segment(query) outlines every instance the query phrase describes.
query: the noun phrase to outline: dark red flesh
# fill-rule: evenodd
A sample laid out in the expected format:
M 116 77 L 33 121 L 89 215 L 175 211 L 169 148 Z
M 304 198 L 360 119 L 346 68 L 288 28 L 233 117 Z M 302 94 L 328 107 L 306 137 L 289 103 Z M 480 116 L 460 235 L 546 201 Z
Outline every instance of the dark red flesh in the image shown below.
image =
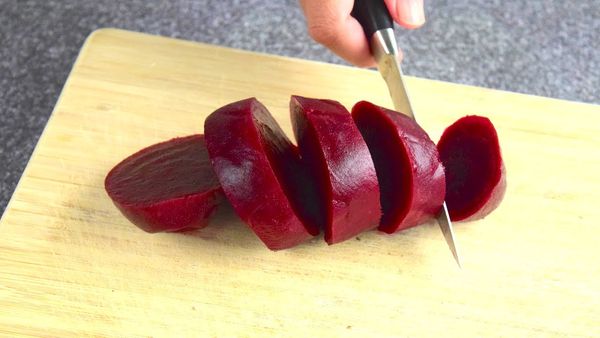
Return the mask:
M 246 222 L 270 250 L 277 250 L 292 247 L 319 233 L 319 226 L 316 219 L 321 213 L 315 203 L 314 191 L 300 163 L 297 149 L 289 140 L 264 106 L 255 99 L 251 98 L 227 105 L 213 112 L 205 121 L 205 130 L 208 150 L 214 168 L 226 196 L 241 219 Z
M 373 162 L 366 144 L 348 111 L 338 102 L 293 96 L 290 103 L 290 110 L 294 132 L 303 161 L 307 167 L 322 200 L 325 217 L 324 221 L 325 239 L 328 244 L 333 244 L 350 238 L 366 230 L 372 229 L 378 225 L 381 215 L 379 186 Z
M 214 214 L 218 206 L 223 200 L 222 191 L 209 159 L 203 135 L 194 135 L 186 137 L 177 138 L 150 146 L 135 153 L 118 164 L 110 171 L 105 180 L 105 188 L 109 196 L 120 211 L 133 223 L 145 231 L 152 233 L 157 232 L 173 232 L 200 229 L 207 225 L 209 217 Z
M 352 115 L 356 124 L 367 144 L 374 162 L 380 187 L 383 215 L 378 229 L 387 233 L 391 233 L 424 223 L 436 216 L 439 211 L 444 200 L 445 192 L 445 180 L 444 169 L 440 161 L 436 147 L 425 131 L 409 117 L 365 101 L 360 101 L 352 108 Z
M 506 188 L 506 174 L 496 130 L 489 119 L 479 116 L 466 116 L 458 120 L 444 131 L 437 146 L 446 171 L 446 200 L 451 219 L 455 221 L 467 221 L 483 218 L 495 209 L 503 199 Z

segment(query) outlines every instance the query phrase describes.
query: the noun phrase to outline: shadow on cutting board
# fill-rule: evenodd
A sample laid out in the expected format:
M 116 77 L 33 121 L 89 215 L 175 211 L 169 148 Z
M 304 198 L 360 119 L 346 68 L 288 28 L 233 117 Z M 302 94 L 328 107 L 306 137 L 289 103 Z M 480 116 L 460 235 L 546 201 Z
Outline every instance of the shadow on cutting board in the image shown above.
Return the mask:
M 237 216 L 229 203 L 224 203 L 219 209 L 207 227 L 198 230 L 181 233 L 170 234 L 175 241 L 180 236 L 193 237 L 203 241 L 214 242 L 220 242 L 228 246 L 242 248 L 256 252 L 292 255 L 329 255 L 336 256 L 344 252 L 346 257 L 350 257 L 363 254 L 372 256 L 380 254 L 395 255 L 401 261 L 403 257 L 411 256 L 411 260 L 422 258 L 419 242 L 428 232 L 438 231 L 434 221 L 391 235 L 374 230 L 364 232 L 354 238 L 330 246 L 324 241 L 323 232 L 316 236 L 292 248 L 274 252 L 269 250 L 243 221 Z M 347 255 L 349 251 L 353 255 Z

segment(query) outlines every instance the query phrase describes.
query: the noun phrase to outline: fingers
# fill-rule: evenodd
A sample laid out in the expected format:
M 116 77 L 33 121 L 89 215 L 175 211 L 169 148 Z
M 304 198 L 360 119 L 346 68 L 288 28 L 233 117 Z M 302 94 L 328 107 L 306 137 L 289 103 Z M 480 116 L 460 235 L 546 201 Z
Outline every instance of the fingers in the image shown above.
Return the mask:
M 363 30 L 358 21 L 350 15 L 353 5 L 353 0 L 299 0 L 305 15 L 309 33 L 314 40 L 326 46 L 339 56 L 356 65 L 362 67 L 367 67 L 376 65 L 370 53 L 369 46 Z
M 423 0 L 385 0 L 389 10 L 395 22 L 404 27 L 410 29 L 414 29 L 420 27 L 425 23 L 424 4 Z
M 368 42 L 360 25 L 350 14 L 353 6 L 354 0 L 299 0 L 305 15 L 309 33 L 314 40 L 324 45 L 341 57 L 358 66 L 367 67 L 376 65 L 370 53 Z M 406 28 L 413 29 L 422 26 L 425 21 L 423 0 L 385 0 L 393 19 L 400 25 Z

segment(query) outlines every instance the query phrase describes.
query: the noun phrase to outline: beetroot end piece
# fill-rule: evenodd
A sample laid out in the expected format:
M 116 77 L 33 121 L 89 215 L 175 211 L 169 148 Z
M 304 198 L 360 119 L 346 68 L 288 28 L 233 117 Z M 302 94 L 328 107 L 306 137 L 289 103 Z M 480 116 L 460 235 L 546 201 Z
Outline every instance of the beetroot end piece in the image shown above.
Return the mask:
M 445 130 L 440 139 L 438 146 L 441 159 L 446 169 L 447 185 L 446 199 L 451 219 L 455 221 L 468 221 L 483 218 L 495 209 L 503 199 L 506 188 L 506 172 L 503 161 L 497 133 L 491 121 L 485 117 L 470 115 L 459 119 Z
M 105 189 L 113 202 L 126 218 L 146 232 L 175 232 L 199 229 L 207 225 L 209 219 L 215 212 L 219 204 L 223 202 L 222 191 L 210 163 L 203 135 L 193 135 L 159 143 L 143 149 L 128 157 L 114 167 L 105 178 Z

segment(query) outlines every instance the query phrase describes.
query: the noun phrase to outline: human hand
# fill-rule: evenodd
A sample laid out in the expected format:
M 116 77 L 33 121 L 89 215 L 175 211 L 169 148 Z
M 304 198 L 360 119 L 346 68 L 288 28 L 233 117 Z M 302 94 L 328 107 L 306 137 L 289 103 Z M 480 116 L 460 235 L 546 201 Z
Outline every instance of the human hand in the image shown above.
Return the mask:
M 374 60 L 370 53 L 369 45 L 359 22 L 351 14 L 354 2 L 353 0 L 299 0 L 305 15 L 309 33 L 314 40 L 322 44 L 347 61 L 361 67 L 369 67 L 375 64 Z M 425 21 L 423 0 L 384 0 L 394 21 L 405 28 L 412 29 L 422 26 Z

